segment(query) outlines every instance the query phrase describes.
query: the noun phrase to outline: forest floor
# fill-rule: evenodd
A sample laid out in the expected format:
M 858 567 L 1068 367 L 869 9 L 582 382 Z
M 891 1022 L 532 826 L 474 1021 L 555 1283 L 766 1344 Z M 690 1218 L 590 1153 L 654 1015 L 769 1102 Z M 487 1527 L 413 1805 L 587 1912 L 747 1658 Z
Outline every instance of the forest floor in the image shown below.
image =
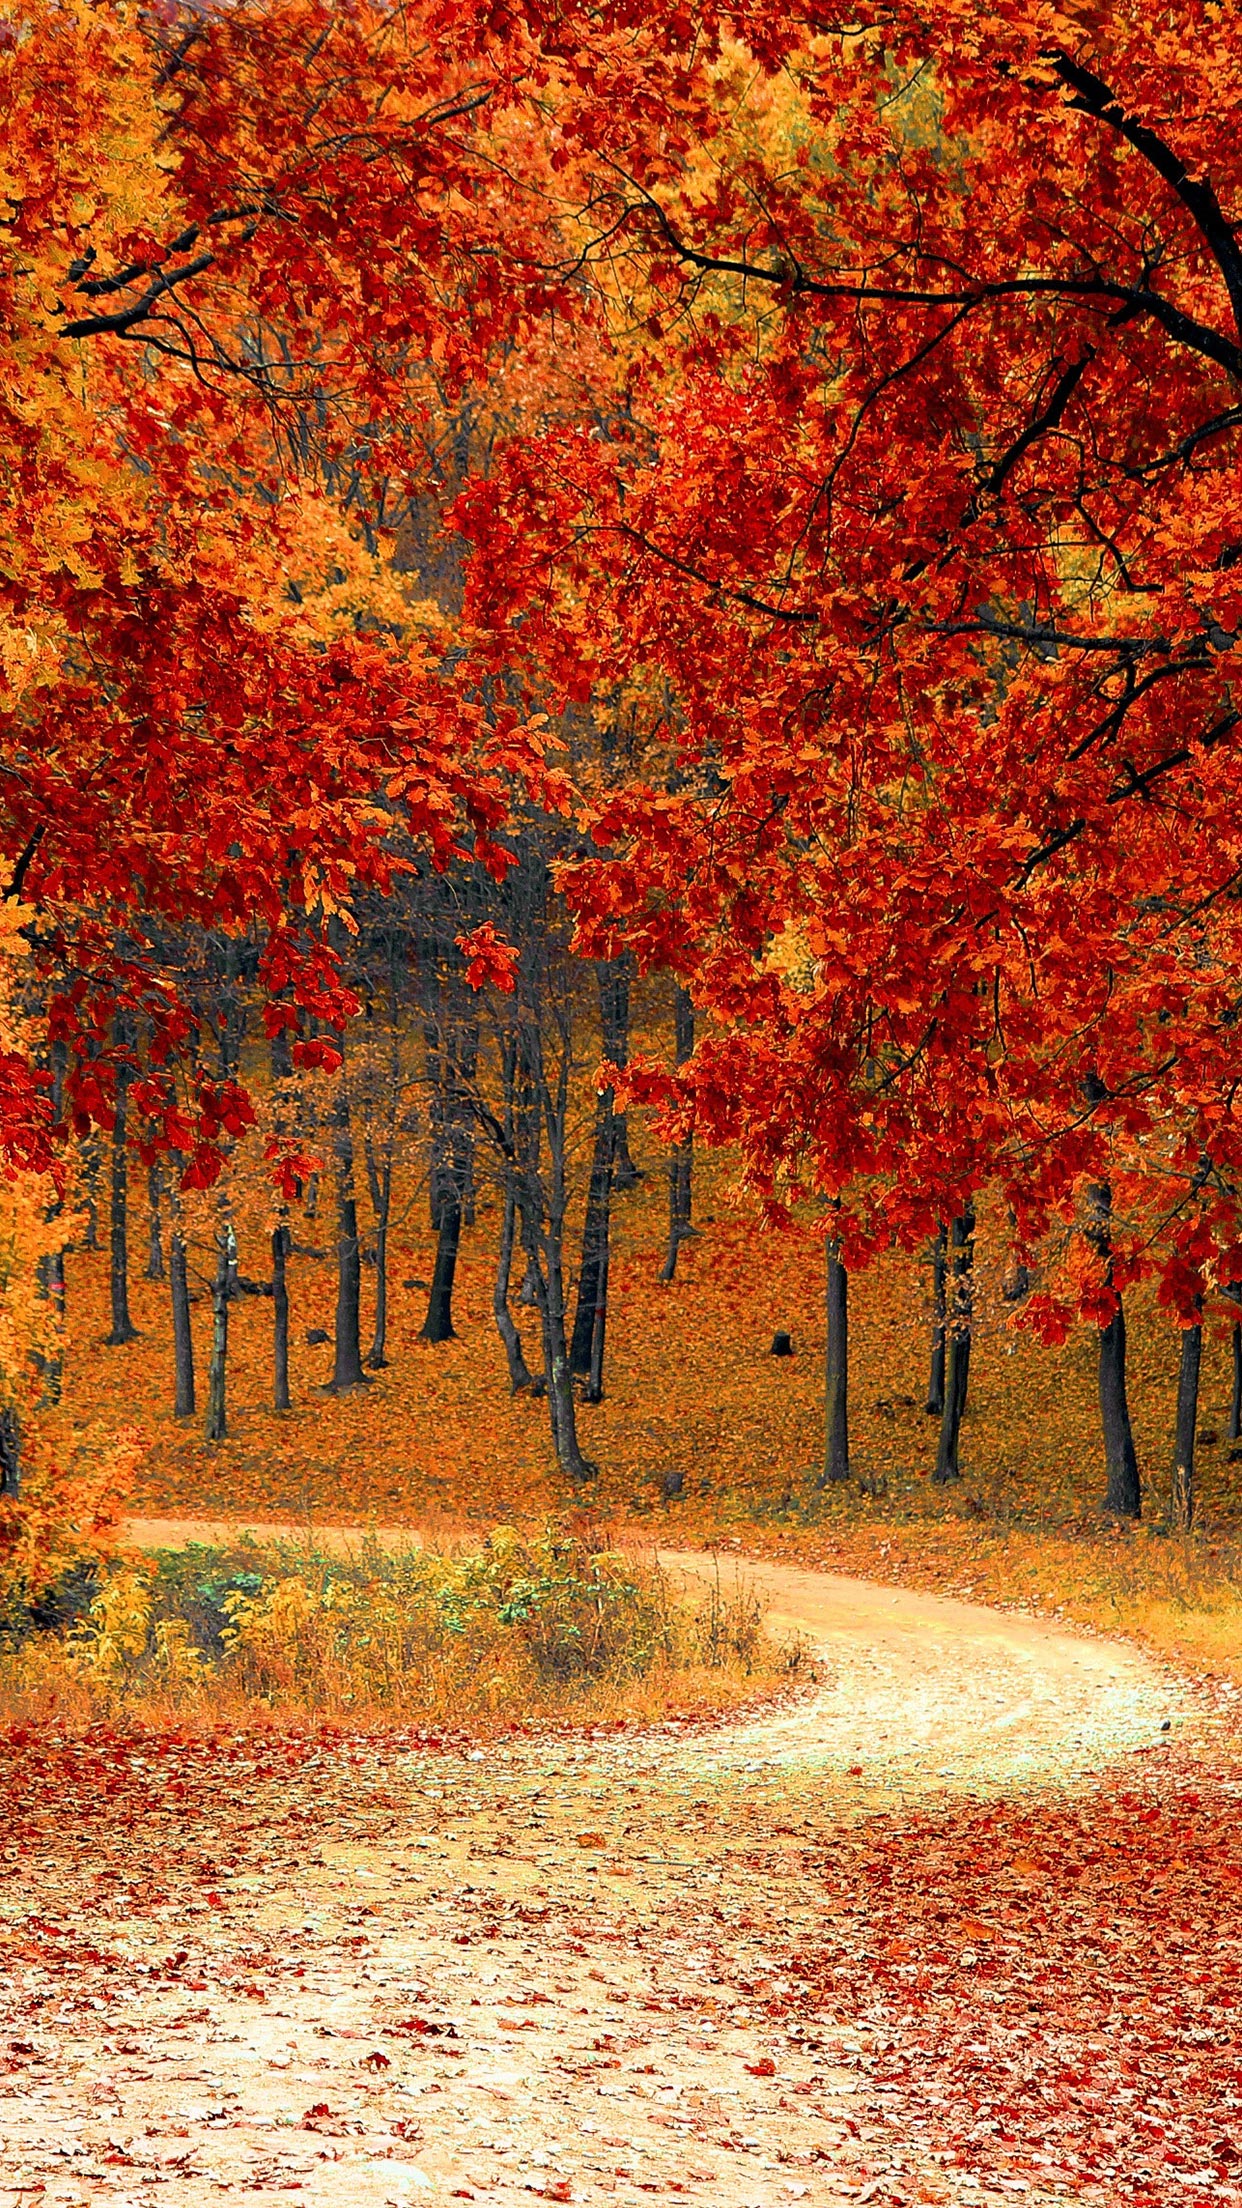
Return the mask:
M 753 1567 L 776 1629 L 796 1629 L 818 1656 L 819 1684 L 740 1724 L 463 1738 L 113 1735 L 11 1740 L 0 1803 L 6 1996 L 0 2202 L 189 2208 L 231 2192 L 361 2208 L 461 2199 L 637 2203 L 657 2195 L 731 2208 L 862 2202 L 1242 2200 L 1242 2082 L 1237 2043 L 1242 1953 L 1242 1775 L 1228 1693 L 1187 1687 L 1136 1649 L 1029 1618 L 788 1568 Z

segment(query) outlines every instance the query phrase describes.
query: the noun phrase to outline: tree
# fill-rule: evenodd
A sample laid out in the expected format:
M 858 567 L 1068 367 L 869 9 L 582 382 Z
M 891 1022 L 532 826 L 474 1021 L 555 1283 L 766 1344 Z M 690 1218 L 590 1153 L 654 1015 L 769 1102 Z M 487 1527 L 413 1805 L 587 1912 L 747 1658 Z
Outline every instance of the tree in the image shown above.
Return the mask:
M 602 427 L 559 422 L 503 454 L 459 506 L 471 542 L 466 606 L 537 691 L 573 672 L 578 690 L 636 664 L 665 690 L 682 783 L 628 782 L 594 807 L 595 854 L 564 875 L 585 952 L 672 966 L 709 1017 L 692 1082 L 697 1127 L 743 1143 L 748 1175 L 780 1205 L 811 1195 L 841 1202 L 850 1263 L 891 1242 L 917 1247 L 989 1180 L 998 1181 L 1020 1262 L 1083 1189 L 1108 1180 L 1148 1233 L 1144 1266 L 1180 1280 L 1194 1230 L 1184 1199 L 1205 1148 L 1230 1187 L 1242 1166 L 1234 1096 L 1242 753 L 1231 663 L 1241 626 L 1242 268 L 1231 222 L 1233 147 L 1223 118 L 1242 83 L 1242 38 L 1201 0 L 1153 54 L 1149 12 L 1126 0 L 1106 12 L 915 5 L 859 10 L 839 36 L 809 7 L 709 11 L 692 44 L 673 10 L 646 13 L 647 53 L 674 54 L 685 76 L 675 155 L 643 123 L 638 89 L 567 117 L 597 148 L 587 266 L 618 350 L 620 394 Z M 1031 1297 L 1022 1320 L 1055 1335 L 1085 1307 L 1069 1273 Z M 1212 1271 L 1231 1235 L 1221 1201 Z M 742 42 L 728 57 L 711 40 L 722 25 Z M 806 971 L 796 979 L 779 953 L 793 941 Z
M 8 205 L 0 339 L 2 435 L 23 464 L 0 503 L 0 603 L 14 639 L 0 696 L 0 847 L 35 918 L 34 952 L 54 985 L 49 1019 L 68 1052 L 67 1107 L 80 1129 L 112 1116 L 110 1052 L 91 1056 L 120 984 L 150 1043 L 148 1068 L 131 1090 L 143 1140 L 184 1151 L 191 1176 L 212 1176 L 237 1053 L 229 1033 L 222 1076 L 175 1082 L 195 1025 L 184 998 L 151 980 L 153 926 L 190 920 L 233 941 L 257 918 L 267 1021 L 283 1027 L 300 1001 L 325 1018 L 349 1013 L 327 936 L 332 913 L 363 884 L 389 885 L 392 818 L 442 861 L 462 846 L 491 851 L 509 768 L 538 761 L 505 707 L 483 732 L 477 707 L 442 664 L 379 555 L 393 467 L 408 481 L 420 408 L 409 348 L 436 365 L 427 387 L 460 388 L 569 286 L 551 273 L 533 151 L 526 195 L 503 182 L 496 155 L 531 53 L 527 32 L 498 33 L 489 11 L 335 9 L 319 0 L 276 0 L 215 12 L 172 0 L 157 8 L 19 6 L 0 53 L 0 116 L 20 180 Z M 10 1093 L 4 1139 L 21 1150 L 20 1098 Z M 501 240 L 508 273 L 493 281 Z

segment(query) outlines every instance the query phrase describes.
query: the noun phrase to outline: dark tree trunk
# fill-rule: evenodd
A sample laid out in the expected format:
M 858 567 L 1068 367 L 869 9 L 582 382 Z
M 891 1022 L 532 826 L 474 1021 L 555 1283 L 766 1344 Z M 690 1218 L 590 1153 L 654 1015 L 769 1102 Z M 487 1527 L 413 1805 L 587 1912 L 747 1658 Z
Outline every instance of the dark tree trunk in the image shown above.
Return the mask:
M 1242 1321 L 1236 1321 L 1231 1329 L 1232 1384 L 1227 1437 L 1232 1444 L 1242 1438 Z M 1242 1308 L 1242 1281 L 1229 1283 L 1224 1292 L 1237 1305 Z
M 533 1377 L 526 1363 L 521 1336 L 509 1309 L 509 1295 L 517 1211 L 514 1193 L 511 1185 L 506 1188 L 496 1276 L 493 1295 L 493 1307 L 497 1328 L 505 1349 L 511 1390 L 515 1394 L 530 1388 Z
M 608 1088 L 597 1097 L 595 1139 L 585 1215 L 577 1301 L 570 1351 L 571 1373 L 582 1376 L 591 1372 L 593 1341 L 600 1322 L 601 1289 L 605 1296 L 610 1230 L 610 1201 L 613 1177 L 614 1145 L 617 1117 L 613 1108 L 613 1092 Z
M 354 1177 L 354 1157 L 349 1098 L 343 1071 L 340 1088 L 332 1116 L 337 1202 L 337 1240 L 338 1282 L 335 1317 L 333 1374 L 327 1386 L 335 1393 L 366 1383 L 366 1376 L 362 1363 L 360 1341 L 361 1257 Z
M 604 1394 L 603 1379 L 607 1324 L 610 1248 L 607 1213 L 605 1214 L 602 1244 L 596 1269 L 596 1299 L 593 1320 L 585 1399 L 592 1404 L 601 1403 Z
M 83 1246 L 87 1251 L 96 1252 L 99 1248 L 99 1184 L 101 1173 L 101 1152 L 98 1135 L 92 1135 L 83 1146 L 83 1185 L 86 1202 L 86 1225 Z
M 283 1220 L 272 1230 L 272 1255 L 274 1409 L 280 1413 L 292 1409 L 289 1375 L 289 1302 L 287 1282 L 287 1263 L 291 1242 L 290 1229 Z
M 1099 1397 L 1106 1463 L 1106 1509 L 1116 1514 L 1137 1519 L 1141 1514 L 1141 1486 L 1127 1397 L 1127 1337 L 1124 1310 L 1120 1299 L 1110 1323 L 1099 1331 Z
M 227 1221 L 222 1219 L 217 1230 L 217 1261 L 211 1291 L 213 1327 L 208 1379 L 205 1437 L 208 1441 L 219 1441 L 227 1436 L 226 1394 L 229 1314 L 230 1231 Z
M 193 1415 L 196 1409 L 194 1362 L 188 1286 L 186 1245 L 181 1229 L 179 1204 L 174 1192 L 171 1201 L 169 1263 L 173 1332 L 175 1380 L 175 1417 L 181 1418 Z
M 146 1270 L 147 1279 L 161 1283 L 165 1278 L 165 1270 L 160 1203 L 162 1191 L 162 1178 L 159 1165 L 153 1162 L 148 1171 L 148 1256 Z
M 508 1306 L 518 1218 L 516 1177 L 519 1152 L 519 1128 L 516 1091 L 518 1056 L 517 1035 L 508 1032 L 502 1039 L 501 1060 L 503 1104 L 504 1207 L 493 1296 L 493 1313 L 506 1355 L 511 1391 L 516 1394 L 530 1388 L 533 1379 L 526 1362 L 522 1339 Z M 533 1134 L 529 1083 L 523 1124 L 524 1148 L 529 1155 Z
M 693 1140 L 689 1138 L 674 1148 L 669 1161 L 669 1235 L 667 1252 L 658 1278 L 666 1285 L 674 1280 L 680 1244 L 692 1235 L 692 1190 Z M 679 1066 L 687 1062 L 694 1050 L 694 1011 L 690 992 L 677 983 L 674 990 L 674 1062 Z
M 43 1383 L 42 1405 L 52 1408 L 61 1402 L 63 1387 L 63 1351 L 66 1293 L 65 1252 L 62 1245 L 47 1253 L 39 1262 L 38 1274 L 40 1293 L 52 1308 L 51 1335 L 54 1346 L 48 1351 L 39 1353 L 38 1364 Z M 62 1207 L 58 1202 L 52 1208 L 52 1216 L 58 1216 Z
M 524 1220 L 524 1236 L 538 1298 L 543 1337 L 548 1408 L 554 1449 L 561 1468 L 575 1484 L 582 1484 L 596 1476 L 596 1467 L 583 1456 L 577 1433 L 576 1412 L 566 1335 L 566 1313 L 561 1252 L 563 1229 L 554 1212 L 542 1237 L 536 1220 Z
M 604 1056 L 621 1069 L 628 1064 L 632 962 L 628 956 L 597 965 Z M 624 1113 L 613 1113 L 612 1185 L 621 1192 L 635 1187 L 642 1176 L 629 1152 L 627 1118 Z
M 127 1134 L 128 1076 L 125 1068 L 118 1068 L 111 1159 L 110 1274 L 111 1329 L 106 1341 L 113 1346 L 123 1345 L 137 1338 L 128 1303 L 128 1167 Z
M 235 1080 L 239 1074 L 245 1029 L 245 1002 L 238 985 L 242 974 L 241 946 L 230 936 L 224 943 L 224 974 L 219 993 L 220 1022 L 219 1039 L 221 1074 L 225 1081 Z
M 40 1295 L 50 1308 L 51 1322 L 49 1347 L 37 1354 L 36 1360 L 43 1384 L 41 1407 L 48 1408 L 58 1405 L 62 1399 L 66 1300 L 65 1247 L 62 1239 L 39 1259 L 37 1276 Z M 58 1126 L 64 1121 L 64 1083 L 67 1066 L 67 1048 L 63 1042 L 54 1042 L 51 1047 L 52 1085 L 51 1103 L 53 1120 Z M 45 1214 L 48 1225 L 63 1220 L 64 1198 L 58 1193 L 52 1197 Z
M 924 1408 L 928 1415 L 942 1416 L 945 1404 L 946 1359 L 947 1231 L 941 1224 L 932 1248 L 933 1288 L 933 1314 L 928 1392 Z
M 0 1405 L 0 1497 L 16 1498 L 21 1491 L 21 1438 L 20 1423 L 16 1407 L 10 1403 Z
M 270 1059 L 272 1079 L 277 1082 L 292 1078 L 294 1070 L 292 1053 L 288 1030 L 283 1027 L 270 1037 Z
M 1176 1412 L 1174 1462 L 1172 1488 L 1172 1520 L 1179 1529 L 1189 1531 L 1193 1523 L 1195 1510 L 1195 1445 L 1202 1346 L 1202 1323 L 1198 1318 L 1182 1334 Z
M 1106 1467 L 1105 1509 L 1118 1515 L 1137 1519 L 1141 1514 L 1141 1485 L 1128 1402 L 1127 1379 L 1127 1329 L 1121 1296 L 1111 1320 L 1099 1332 L 1098 1387 Z M 1111 1186 L 1106 1183 L 1093 1184 L 1088 1191 L 1089 1219 L 1088 1236 L 1095 1251 L 1104 1260 L 1106 1285 L 1112 1286 L 1111 1213 Z
M 462 1208 L 459 1190 L 453 1181 L 444 1183 L 440 1199 L 436 1254 L 426 1317 L 419 1338 L 433 1344 L 456 1338 L 452 1317 L 452 1301 L 462 1219 Z
M 848 1481 L 850 1475 L 848 1405 L 848 1274 L 837 1242 L 830 1240 L 827 1245 L 826 1305 L 827 1332 L 826 1339 L 825 1456 L 820 1486 Z
M 959 1448 L 961 1424 L 967 1401 L 973 1313 L 973 1288 L 972 1275 L 975 1216 L 973 1205 L 954 1221 L 950 1238 L 950 1276 L 946 1318 L 948 1338 L 945 1396 L 934 1481 L 941 1484 L 960 1478 Z
M 368 1131 L 365 1145 L 368 1180 L 376 1223 L 375 1262 L 375 1306 L 373 1339 L 365 1361 L 368 1369 L 377 1370 L 387 1368 L 386 1341 L 388 1304 L 387 1263 L 393 1165 L 392 1141 L 390 1136 L 382 1163 L 377 1159 L 374 1144 Z

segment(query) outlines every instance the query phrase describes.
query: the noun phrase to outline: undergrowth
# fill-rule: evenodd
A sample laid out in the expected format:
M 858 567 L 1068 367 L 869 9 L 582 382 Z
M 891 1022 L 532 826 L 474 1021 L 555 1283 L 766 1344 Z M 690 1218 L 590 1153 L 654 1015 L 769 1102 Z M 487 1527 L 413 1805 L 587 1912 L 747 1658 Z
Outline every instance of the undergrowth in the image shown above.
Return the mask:
M 355 1556 L 327 1555 L 307 1543 L 192 1545 L 75 1572 L 31 1603 L 15 1585 L 0 1613 L 0 1707 L 10 1718 L 86 1723 L 123 1716 L 231 1721 L 271 1711 L 283 1718 L 483 1725 L 533 1714 L 656 1717 L 673 1708 L 728 1708 L 753 1697 L 798 1662 L 768 1640 L 754 1595 L 718 1584 L 695 1607 L 678 1599 L 658 1564 L 607 1551 L 553 1528 L 530 1537 L 500 1526 L 476 1549 L 389 1550 L 365 1540 Z

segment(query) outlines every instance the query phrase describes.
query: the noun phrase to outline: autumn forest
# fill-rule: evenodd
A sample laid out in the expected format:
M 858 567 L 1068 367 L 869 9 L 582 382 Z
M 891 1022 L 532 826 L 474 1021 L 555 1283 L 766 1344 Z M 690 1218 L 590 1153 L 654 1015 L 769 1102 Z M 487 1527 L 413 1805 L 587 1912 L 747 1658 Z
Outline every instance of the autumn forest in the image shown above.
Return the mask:
M 1220 2 L 737 0 L 0 0 L 0 1849 L 0 2202 L 195 2208 L 229 2189 L 353 2208 L 677 2195 L 719 2208 L 1242 2201 L 1242 1713 L 1242 164 L 1242 32 Z

